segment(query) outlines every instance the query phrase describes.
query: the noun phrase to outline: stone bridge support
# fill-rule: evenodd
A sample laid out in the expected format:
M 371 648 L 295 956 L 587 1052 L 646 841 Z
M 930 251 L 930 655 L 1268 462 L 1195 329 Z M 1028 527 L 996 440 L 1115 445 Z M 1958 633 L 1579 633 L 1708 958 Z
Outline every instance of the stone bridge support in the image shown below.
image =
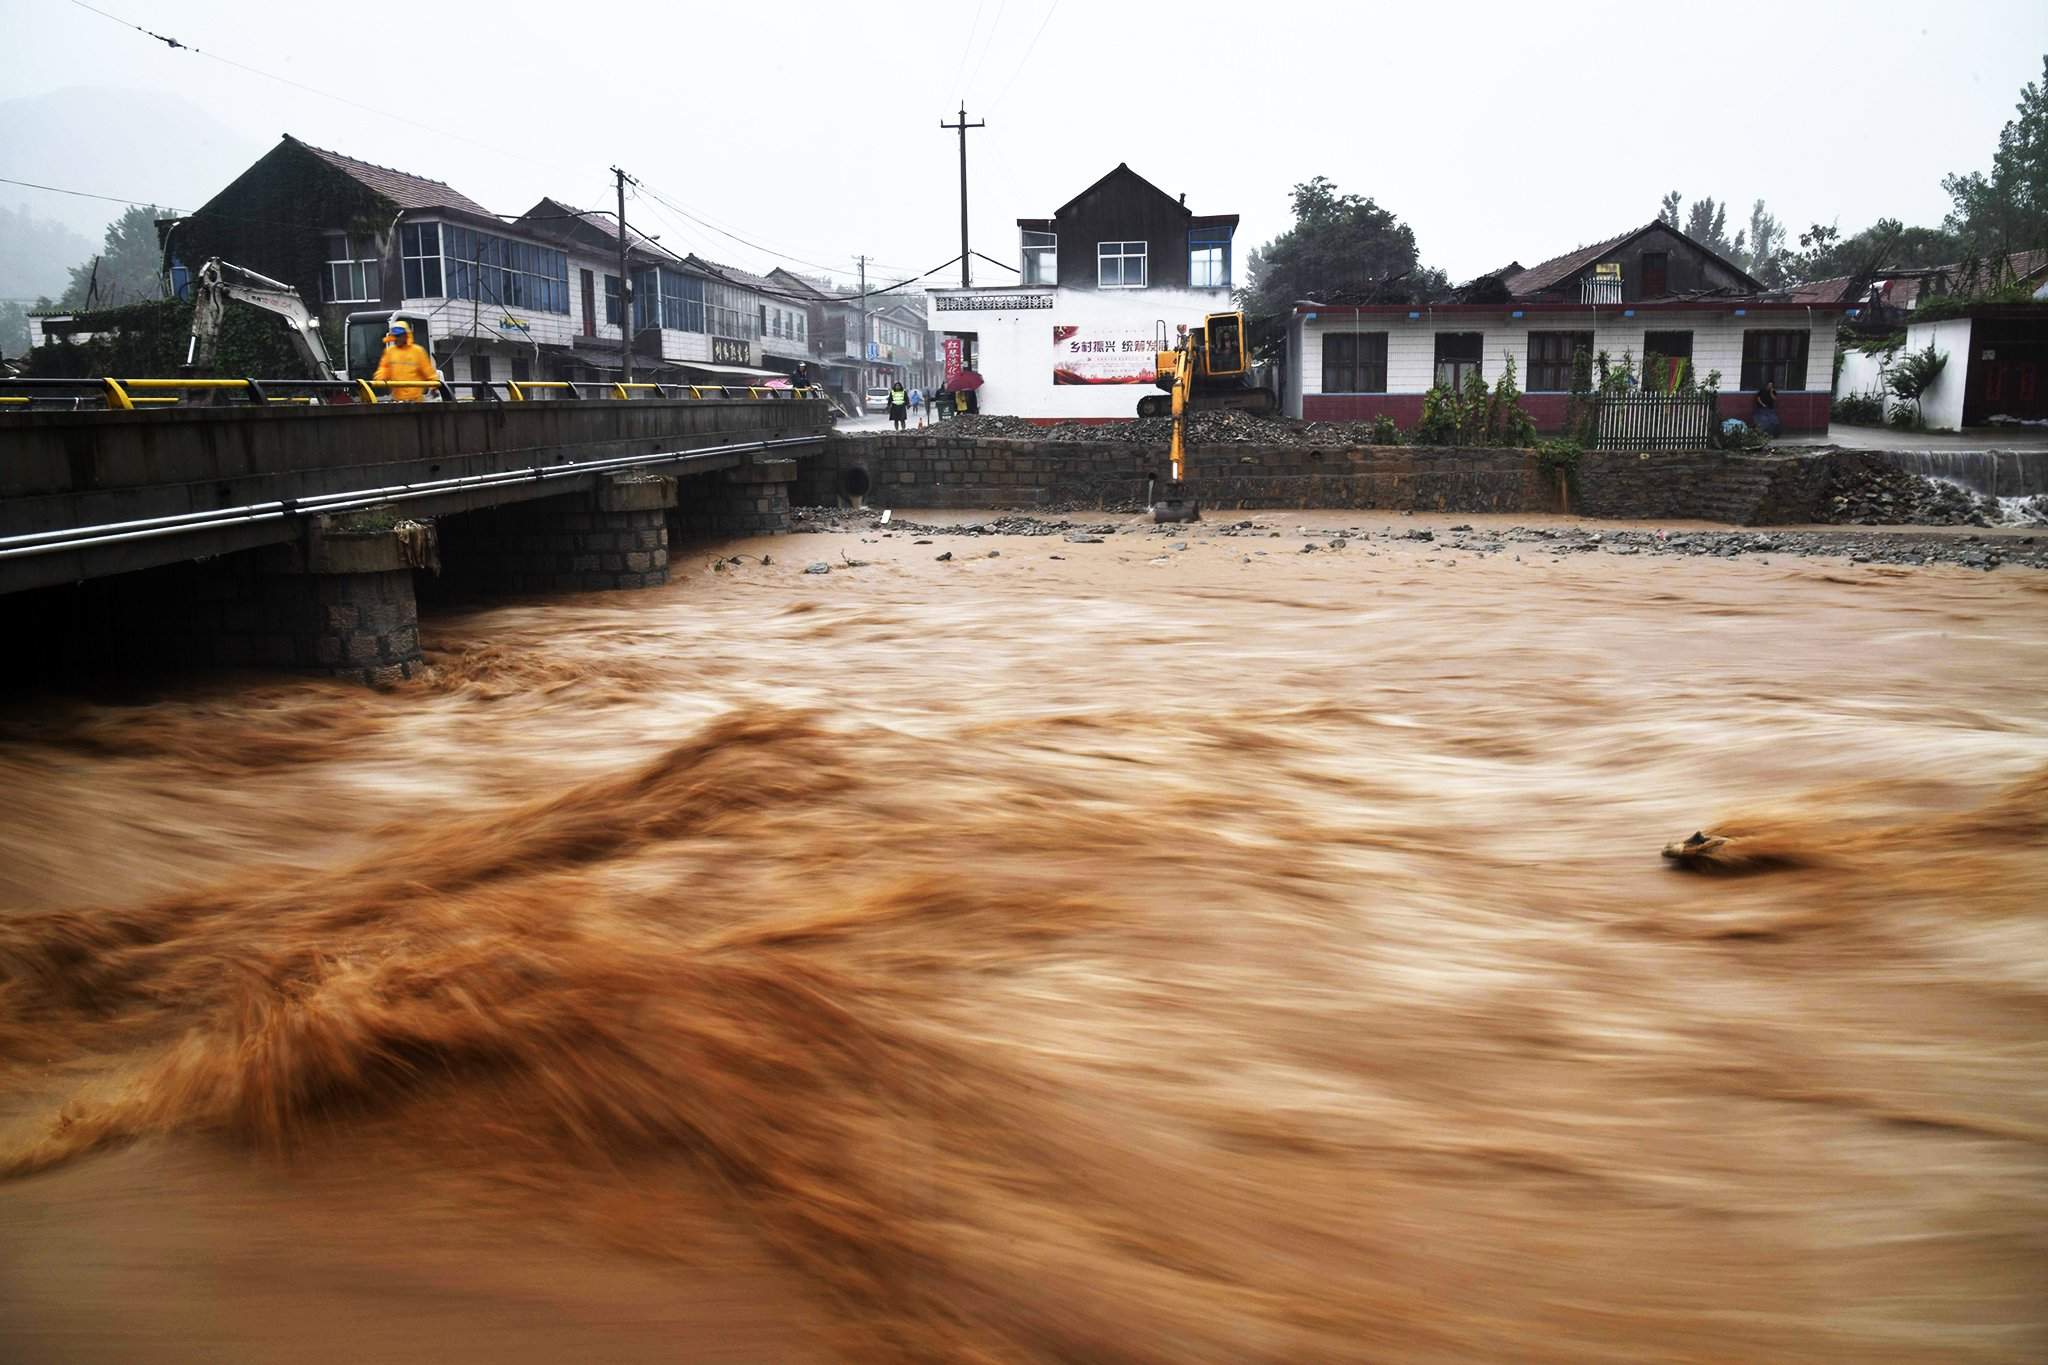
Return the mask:
M 443 555 L 450 577 L 482 588 L 505 591 L 578 591 L 652 587 L 668 582 L 668 512 L 677 502 L 677 480 L 663 475 L 614 475 L 593 491 L 487 508 L 443 521 Z
M 673 514 L 673 531 L 678 539 L 730 538 L 782 534 L 790 529 L 791 490 L 798 476 L 798 460 L 786 459 L 759 459 L 741 467 L 683 479 Z

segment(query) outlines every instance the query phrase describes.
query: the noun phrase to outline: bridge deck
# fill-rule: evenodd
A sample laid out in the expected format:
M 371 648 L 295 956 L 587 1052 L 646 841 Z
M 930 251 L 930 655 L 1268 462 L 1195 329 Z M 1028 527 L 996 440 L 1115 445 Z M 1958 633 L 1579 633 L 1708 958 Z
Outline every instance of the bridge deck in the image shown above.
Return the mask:
M 732 467 L 761 456 L 782 458 L 814 452 L 832 424 L 823 400 L 650 400 L 627 401 L 218 408 L 122 412 L 22 412 L 0 417 L 0 594 L 293 540 L 306 516 L 395 501 L 416 517 L 578 491 L 624 468 L 688 474 Z

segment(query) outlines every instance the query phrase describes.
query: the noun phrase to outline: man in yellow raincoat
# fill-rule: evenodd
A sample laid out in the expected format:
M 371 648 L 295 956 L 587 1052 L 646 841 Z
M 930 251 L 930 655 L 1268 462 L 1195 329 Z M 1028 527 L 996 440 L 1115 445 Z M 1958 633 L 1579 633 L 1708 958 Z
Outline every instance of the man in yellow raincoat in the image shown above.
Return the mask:
M 387 343 L 374 379 L 400 384 L 411 380 L 434 386 L 439 383 L 439 376 L 431 357 L 424 348 L 414 344 L 409 324 L 402 320 L 393 320 L 385 339 Z M 415 402 L 423 400 L 425 391 L 422 387 L 393 387 L 390 392 L 392 401 Z

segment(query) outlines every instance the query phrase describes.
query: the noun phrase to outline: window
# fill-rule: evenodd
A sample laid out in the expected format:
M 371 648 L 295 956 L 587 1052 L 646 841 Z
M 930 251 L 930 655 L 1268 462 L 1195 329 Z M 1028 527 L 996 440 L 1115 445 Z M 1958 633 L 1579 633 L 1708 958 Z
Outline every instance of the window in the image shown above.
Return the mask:
M 1124 241 L 1098 243 L 1098 285 L 1103 288 L 1144 288 L 1147 283 L 1147 243 L 1143 241 Z
M 1194 288 L 1228 289 L 1231 284 L 1230 258 L 1232 230 L 1228 228 L 1191 229 L 1189 236 L 1189 287 Z
M 173 256 L 170 269 L 170 280 L 173 297 L 182 300 L 190 299 L 191 287 L 190 271 L 179 257 Z
M 1669 253 L 1662 251 L 1645 251 L 1641 258 L 1641 296 L 1645 298 L 1659 297 L 1668 293 L 1668 275 Z
M 487 382 L 493 378 L 491 358 L 487 355 L 478 354 L 471 357 L 471 376 L 472 380 Z
M 473 299 L 496 307 L 517 308 L 567 315 L 569 309 L 567 257 L 562 251 L 500 237 L 453 224 L 440 224 L 440 237 L 447 298 Z
M 1647 331 L 1645 335 L 1643 353 L 1644 388 L 1654 390 L 1658 359 L 1662 358 L 1664 386 L 1662 391 L 1675 391 L 1682 383 L 1691 366 L 1693 350 L 1693 333 L 1689 331 Z
M 1452 333 L 1440 332 L 1435 335 L 1435 384 L 1456 390 L 1463 387 L 1470 375 L 1482 374 L 1483 332 Z
M 1592 331 L 1531 331 L 1528 338 L 1527 392 L 1566 392 L 1576 387 L 1590 387 L 1590 371 L 1594 337 Z M 1584 383 L 1579 386 L 1573 384 L 1575 369 Z
M 1387 332 L 1326 333 L 1323 338 L 1322 392 L 1326 394 L 1339 393 L 1384 393 L 1387 389 Z
M 430 298 L 442 296 L 443 272 L 441 253 L 441 223 L 405 223 L 401 229 L 401 252 L 404 296 L 408 298 Z
M 607 274 L 605 278 L 605 308 L 604 321 L 610 325 L 619 325 L 621 310 L 621 288 L 619 276 Z
M 328 302 L 375 302 L 382 298 L 380 259 L 373 239 L 366 234 L 330 233 L 326 235 L 327 248 L 326 281 Z
M 1056 249 L 1056 237 L 1052 232 L 1029 230 L 1022 230 L 1022 264 L 1021 283 L 1025 285 L 1051 285 L 1057 282 Z
M 511 361 L 511 377 L 514 382 L 523 383 L 531 380 L 531 361 L 525 357 L 514 357 Z
M 664 269 L 659 271 L 660 313 L 660 326 L 665 329 L 699 332 L 706 332 L 704 283 L 702 279 Z
M 758 307 L 758 318 L 761 335 L 765 336 L 769 335 L 769 309 L 767 305 L 761 303 Z M 776 330 L 775 334 L 779 336 L 780 314 L 778 309 L 775 319 Z
M 1797 391 L 1805 389 L 1809 334 L 1803 330 L 1752 330 L 1744 332 L 1740 387 L 1743 391 L 1756 391 L 1767 381 L 1773 383 L 1781 390 Z

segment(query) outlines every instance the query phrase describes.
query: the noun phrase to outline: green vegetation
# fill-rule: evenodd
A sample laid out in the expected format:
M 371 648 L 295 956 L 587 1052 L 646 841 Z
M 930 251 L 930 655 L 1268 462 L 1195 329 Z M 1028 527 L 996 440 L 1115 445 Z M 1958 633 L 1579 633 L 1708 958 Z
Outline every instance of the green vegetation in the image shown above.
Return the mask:
M 1255 354 L 1273 355 L 1284 337 L 1285 322 L 1296 302 L 1310 298 L 1334 304 L 1424 301 L 1447 290 L 1449 282 L 1441 271 L 1421 267 L 1413 229 L 1365 195 L 1340 194 L 1332 181 L 1319 175 L 1293 188 L 1291 199 L 1295 225 L 1252 253 L 1248 261 L 1248 286 L 1237 293 L 1237 304 L 1247 312 Z

